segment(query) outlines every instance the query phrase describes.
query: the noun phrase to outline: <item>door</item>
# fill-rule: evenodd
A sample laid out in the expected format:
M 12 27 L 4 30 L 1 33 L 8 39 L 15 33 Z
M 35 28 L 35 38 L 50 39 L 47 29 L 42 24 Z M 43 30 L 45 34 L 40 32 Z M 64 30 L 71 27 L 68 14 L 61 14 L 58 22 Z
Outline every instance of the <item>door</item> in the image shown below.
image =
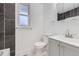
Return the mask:
M 49 53 L 48 51 L 49 55 L 50 56 L 59 56 L 59 41 L 57 41 L 53 39 L 50 39 L 49 37 L 48 44 L 48 49 Z

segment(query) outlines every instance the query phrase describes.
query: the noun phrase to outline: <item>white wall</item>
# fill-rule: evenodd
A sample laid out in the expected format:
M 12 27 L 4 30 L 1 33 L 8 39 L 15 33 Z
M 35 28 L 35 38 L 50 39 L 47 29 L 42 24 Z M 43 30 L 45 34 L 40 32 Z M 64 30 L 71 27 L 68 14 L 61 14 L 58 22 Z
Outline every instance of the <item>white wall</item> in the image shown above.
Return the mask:
M 51 34 L 54 35 L 52 34 L 62 35 L 63 33 L 63 36 L 66 32 L 68 28 L 71 34 L 76 34 L 77 35 L 78 34 L 79 36 L 79 25 L 78 27 L 79 23 L 79 16 L 70 18 L 65 19 L 67 20 L 61 21 L 57 21 L 57 11 L 56 7 L 57 9 L 56 4 L 52 4 L 51 3 L 47 4 L 44 4 L 44 34 L 51 35 Z M 72 5 L 68 5 L 70 6 Z M 65 6 L 65 8 L 66 8 L 66 7 Z M 73 7 L 71 7 L 71 8 L 72 8 Z
M 30 52 L 31 52 L 31 51 L 33 47 L 34 42 L 38 41 L 42 38 L 42 34 L 48 34 L 46 35 L 53 33 L 54 29 L 53 30 L 54 23 L 57 19 L 56 6 L 56 4 L 51 4 L 45 3 L 47 4 L 30 4 L 30 15 L 31 25 L 32 29 L 24 29 L 16 28 L 16 51 L 16 55 L 21 55 L 26 54 Z M 16 26 L 17 28 L 17 16 L 16 18 Z
M 32 29 L 24 29 L 16 28 L 16 55 L 21 55 L 29 53 L 32 49 L 33 47 L 34 42 L 39 41 L 41 38 L 43 30 L 43 5 L 41 4 L 30 4 L 30 15 L 31 25 Z M 17 23 L 17 18 L 16 21 Z
M 60 21 L 56 23 L 55 22 L 54 29 L 55 29 L 54 32 L 59 35 L 65 35 L 67 32 L 68 29 L 70 33 L 75 35 L 74 36 L 74 37 L 79 39 L 79 25 L 78 27 L 79 23 L 79 16 L 74 17 L 68 18 L 62 21 Z
M 61 21 L 56 21 L 57 19 L 57 13 L 56 4 L 52 4 L 51 3 L 47 4 L 44 4 L 44 29 L 43 33 L 49 35 L 53 34 L 52 35 L 54 34 L 61 35 L 63 34 L 64 35 L 67 31 L 68 28 L 70 32 L 72 34 L 79 35 L 79 25 L 78 27 L 79 23 L 79 16 L 75 17 L 65 19 L 67 20 Z M 77 39 L 79 37 L 78 35 Z M 70 4 L 69 6 L 71 6 Z M 65 8 L 66 8 L 66 7 L 65 6 Z
M 60 13 L 67 12 L 69 10 L 79 7 L 79 3 L 58 3 L 56 4 L 57 8 L 57 12 Z
M 44 34 L 49 35 L 53 34 L 54 33 L 54 29 L 53 26 L 54 28 L 54 23 L 55 23 L 57 19 L 57 15 L 56 4 L 54 3 L 46 3 L 48 4 L 44 4 Z
M 55 33 L 61 35 L 59 34 L 63 34 L 63 36 L 66 32 L 68 28 L 71 34 L 73 34 L 77 35 L 78 34 L 79 36 L 79 25 L 78 27 L 79 23 L 79 16 L 75 17 L 68 18 L 62 21 L 56 22 L 54 26 L 54 31 Z M 66 4 L 60 4 L 60 3 L 56 5 L 57 7 L 57 12 L 61 12 L 59 13 L 67 11 L 74 8 L 79 6 L 79 4 L 70 3 Z M 62 9 L 63 8 L 65 9 Z

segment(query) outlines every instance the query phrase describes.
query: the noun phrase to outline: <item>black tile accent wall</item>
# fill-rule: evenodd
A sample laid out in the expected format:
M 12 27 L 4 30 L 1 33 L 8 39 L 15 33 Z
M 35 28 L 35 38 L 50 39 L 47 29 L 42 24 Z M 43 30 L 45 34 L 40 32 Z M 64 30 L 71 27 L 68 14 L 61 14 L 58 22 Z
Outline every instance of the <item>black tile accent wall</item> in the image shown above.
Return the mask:
M 79 6 L 77 9 L 77 15 L 79 15 Z
M 70 14 L 69 18 L 70 16 L 74 17 L 74 10 L 72 9 L 70 13 Z M 67 18 L 68 18 L 68 17 L 67 16 Z
M 14 56 L 15 54 L 15 50 L 12 50 L 10 53 L 11 56 Z
M 15 35 L 15 22 L 13 18 L 13 20 L 9 19 L 6 19 L 5 22 L 5 35 Z
M 0 50 L 4 48 L 4 4 L 2 3 L 0 3 Z
M 13 3 L 5 3 L 5 18 L 11 19 L 15 19 L 15 4 Z
M 4 13 L 4 4 L 2 3 L 0 3 L 0 15 L 3 15 Z
M 70 11 L 67 11 L 65 14 L 65 18 L 69 18 L 72 12 L 70 14 Z
M 0 32 L 4 31 L 4 16 L 0 15 Z
M 5 48 L 10 48 L 10 55 L 13 56 L 15 55 L 15 4 L 13 3 L 6 3 L 5 6 Z
M 73 11 L 74 15 L 73 16 L 77 16 L 77 10 L 78 10 L 78 8 L 76 8 L 74 9 L 74 12 Z M 72 16 L 71 16 L 72 17 Z
M 10 48 L 10 55 L 13 56 L 15 55 L 15 4 L 14 3 L 0 3 L 0 51 L 2 49 Z M 5 38 L 4 38 L 5 35 Z M 4 11 L 4 10 L 6 10 Z M 4 12 L 6 12 L 4 13 Z M 6 17 L 4 18 L 4 17 Z M 5 26 L 5 28 L 4 27 Z M 4 45 L 4 44 L 6 44 Z
M 0 50 L 3 49 L 4 49 L 4 32 L 1 33 L 0 31 Z
M 66 12 L 59 14 L 58 12 L 58 21 L 63 20 L 67 18 L 72 17 L 79 16 L 79 7 L 78 7 L 76 8 L 75 8 Z
M 6 35 L 5 38 L 6 39 L 5 42 L 5 46 L 6 48 L 10 48 L 11 53 L 13 51 L 15 51 L 15 39 L 14 41 L 15 37 L 14 35 Z

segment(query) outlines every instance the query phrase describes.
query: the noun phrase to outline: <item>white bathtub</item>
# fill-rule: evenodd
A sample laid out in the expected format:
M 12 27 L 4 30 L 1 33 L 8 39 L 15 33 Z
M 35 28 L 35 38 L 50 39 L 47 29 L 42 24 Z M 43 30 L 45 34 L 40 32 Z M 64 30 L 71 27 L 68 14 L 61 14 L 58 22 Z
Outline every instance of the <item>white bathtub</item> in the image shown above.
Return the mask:
M 0 56 L 10 56 L 10 48 L 6 48 L 8 49 L 4 49 L 0 50 Z

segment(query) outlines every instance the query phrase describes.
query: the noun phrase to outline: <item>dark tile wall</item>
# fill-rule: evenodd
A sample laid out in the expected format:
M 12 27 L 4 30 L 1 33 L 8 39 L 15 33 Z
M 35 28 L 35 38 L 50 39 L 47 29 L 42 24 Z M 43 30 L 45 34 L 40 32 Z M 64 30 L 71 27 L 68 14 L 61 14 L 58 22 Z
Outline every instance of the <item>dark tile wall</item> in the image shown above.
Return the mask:
M 15 54 L 15 50 L 12 50 L 10 53 L 11 56 L 14 56 Z
M 6 3 L 5 6 L 5 46 L 6 48 L 10 48 L 10 55 L 13 56 L 15 55 L 15 4 L 13 3 Z
M 13 18 L 13 20 L 9 19 L 5 19 L 5 35 L 15 35 L 15 22 Z
M 72 17 L 79 16 L 79 7 L 78 7 L 76 8 L 75 8 L 71 10 L 60 14 L 58 12 L 58 21 L 63 20 L 67 18 Z
M 0 50 L 4 48 L 4 4 L 2 3 L 0 3 Z
M 15 55 L 15 4 L 13 3 L 0 3 L 0 51 L 1 49 L 10 48 L 10 55 L 13 56 Z M 5 13 L 4 14 L 4 12 L 5 12 Z M 5 17 L 5 18 L 4 19 L 4 17 Z M 4 29 L 4 27 L 5 27 L 5 28 Z M 5 45 L 4 46 L 4 44 L 5 44 Z
M 15 52 L 15 36 L 13 35 L 6 35 L 5 38 L 6 39 L 5 42 L 5 46 L 6 48 L 10 48 L 10 53 L 12 53 L 12 54 L 9 55 L 13 55 L 13 51 Z M 15 54 L 14 53 L 14 55 L 15 55 Z
M 4 49 L 4 33 L 2 33 L 4 32 L 0 33 L 0 50 L 3 49 Z
M 15 4 L 13 3 L 5 3 L 5 18 L 11 19 L 15 19 Z
M 2 3 L 0 3 L 0 15 L 3 15 L 4 13 L 4 4 Z

